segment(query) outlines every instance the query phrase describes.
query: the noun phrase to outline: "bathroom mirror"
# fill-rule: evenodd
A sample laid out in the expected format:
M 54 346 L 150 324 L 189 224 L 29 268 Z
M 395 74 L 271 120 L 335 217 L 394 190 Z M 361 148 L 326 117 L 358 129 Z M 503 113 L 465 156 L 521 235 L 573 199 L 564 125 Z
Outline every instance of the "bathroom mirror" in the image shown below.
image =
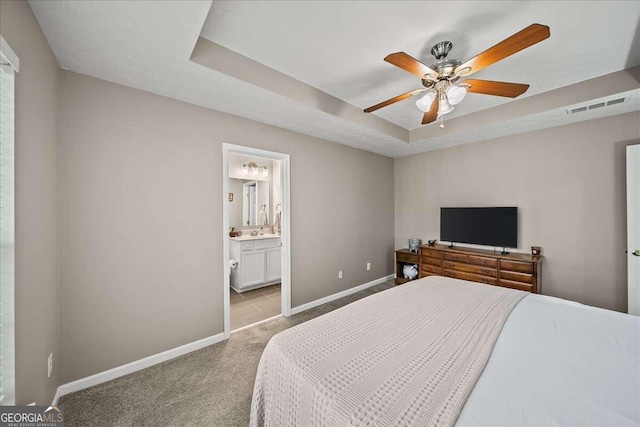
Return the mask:
M 230 226 L 236 228 L 252 226 L 269 226 L 269 182 L 256 180 L 229 178 L 229 222 Z

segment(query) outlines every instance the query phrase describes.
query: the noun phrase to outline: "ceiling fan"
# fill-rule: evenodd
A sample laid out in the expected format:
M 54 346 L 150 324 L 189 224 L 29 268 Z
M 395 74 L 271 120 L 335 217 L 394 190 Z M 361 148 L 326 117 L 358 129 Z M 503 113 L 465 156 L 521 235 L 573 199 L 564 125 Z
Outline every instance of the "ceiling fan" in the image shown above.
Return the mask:
M 525 84 L 470 79 L 461 80 L 501 60 L 550 37 L 549 27 L 541 24 L 533 24 L 465 62 L 446 58 L 453 45 L 448 41 L 439 42 L 431 48 L 431 52 L 438 60 L 430 68 L 404 52 L 392 53 L 383 59 L 388 62 L 421 78 L 424 87 L 400 95 L 365 109 L 366 114 L 427 91 L 416 103 L 417 107 L 424 112 L 422 124 L 427 124 L 433 122 L 440 116 L 441 122 L 440 127 L 444 127 L 442 123 L 442 116 L 453 111 L 455 105 L 462 101 L 468 92 L 514 98 L 524 93 L 530 86 Z

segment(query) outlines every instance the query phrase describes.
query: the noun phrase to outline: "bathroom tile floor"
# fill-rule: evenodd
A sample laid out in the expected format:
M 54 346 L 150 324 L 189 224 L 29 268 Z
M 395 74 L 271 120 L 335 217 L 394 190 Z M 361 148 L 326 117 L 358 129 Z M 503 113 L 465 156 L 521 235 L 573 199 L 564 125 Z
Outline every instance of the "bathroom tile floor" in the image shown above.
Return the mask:
M 230 297 L 231 305 L 230 315 L 231 331 L 280 314 L 281 314 L 281 284 L 270 286 L 240 293 L 230 288 Z

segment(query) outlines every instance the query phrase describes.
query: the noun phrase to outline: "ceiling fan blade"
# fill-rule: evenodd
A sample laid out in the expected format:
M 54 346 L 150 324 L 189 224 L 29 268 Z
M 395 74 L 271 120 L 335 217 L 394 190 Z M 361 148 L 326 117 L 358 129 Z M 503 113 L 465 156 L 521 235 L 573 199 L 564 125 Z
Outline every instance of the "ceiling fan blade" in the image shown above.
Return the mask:
M 435 78 L 432 80 L 437 80 L 439 74 L 416 59 L 403 52 L 396 52 L 398 53 L 393 53 L 384 58 L 385 61 L 390 63 L 423 79 L 430 74 Z
M 479 71 L 503 59 L 550 37 L 550 31 L 548 26 L 537 24 L 533 24 L 490 48 L 457 67 L 454 73 L 459 76 L 467 76 Z
M 395 103 L 406 99 L 417 94 L 422 92 L 426 90 L 426 87 L 421 89 L 417 89 L 400 95 L 385 101 L 370 107 L 364 110 L 365 113 L 368 113 Z
M 435 121 L 437 119 L 438 115 L 439 108 L 439 104 L 438 100 L 434 100 L 429 111 L 424 113 L 422 121 L 422 124 L 428 124 Z
M 480 80 L 469 79 L 462 82 L 459 86 L 464 86 L 469 85 L 466 90 L 469 92 L 490 95 L 505 97 L 514 98 L 522 94 L 528 90 L 529 85 L 515 83 Z

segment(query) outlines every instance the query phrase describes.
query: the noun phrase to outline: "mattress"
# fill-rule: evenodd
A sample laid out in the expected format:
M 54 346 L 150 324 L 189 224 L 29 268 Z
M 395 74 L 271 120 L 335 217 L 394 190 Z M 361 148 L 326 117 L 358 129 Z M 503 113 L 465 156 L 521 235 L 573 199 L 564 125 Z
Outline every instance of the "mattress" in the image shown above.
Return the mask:
M 640 425 L 640 318 L 544 296 L 527 294 L 507 315 L 487 361 L 463 402 L 455 425 L 461 426 Z M 254 419 L 254 409 L 266 407 L 279 412 L 275 419 L 292 421 L 291 414 L 325 408 L 327 396 L 315 368 L 304 364 L 290 348 L 281 345 L 275 355 L 278 363 L 263 364 L 267 350 L 261 362 L 252 409 L 252 425 L 270 424 Z M 371 322 L 370 329 L 379 332 L 389 326 L 378 318 L 385 316 L 384 301 L 397 305 L 400 295 L 411 295 L 411 308 L 404 313 L 404 321 L 416 325 L 424 315 L 415 309 L 415 301 L 430 297 L 430 288 L 436 288 L 444 283 L 471 285 L 475 287 L 494 288 L 489 286 L 440 277 L 423 279 L 377 294 L 338 310 L 345 312 L 326 315 L 312 320 L 313 326 L 303 324 L 286 332 L 289 341 L 294 333 L 309 334 L 315 330 L 319 333 L 341 323 L 336 319 L 349 319 L 349 328 L 355 331 Z M 343 419 L 351 419 L 347 424 L 387 425 L 388 415 L 376 418 L 344 414 Z M 335 378 L 340 383 L 361 376 L 363 383 L 371 382 L 371 372 L 350 370 Z M 400 344 L 409 352 L 425 344 L 409 340 Z M 389 369 L 404 369 L 396 358 L 389 360 Z M 371 348 L 381 347 L 381 340 L 370 339 Z M 336 368 L 343 371 L 348 367 L 335 359 Z M 439 314 L 453 323 L 449 311 Z M 264 399 L 264 390 L 271 390 L 269 399 Z M 397 329 L 402 332 L 404 325 L 396 322 Z M 273 363 L 274 352 L 272 347 L 269 355 Z M 270 381 L 264 370 L 271 369 Z M 259 386 L 263 396 L 257 399 Z M 416 396 L 405 396 L 416 402 Z M 277 366 L 279 371 L 274 375 L 273 368 Z M 344 353 L 348 348 L 338 348 Z
M 524 298 L 512 312 L 501 331 L 485 369 L 463 408 L 456 426 L 640 426 L 640 317 L 592 307 L 556 298 L 533 294 Z

